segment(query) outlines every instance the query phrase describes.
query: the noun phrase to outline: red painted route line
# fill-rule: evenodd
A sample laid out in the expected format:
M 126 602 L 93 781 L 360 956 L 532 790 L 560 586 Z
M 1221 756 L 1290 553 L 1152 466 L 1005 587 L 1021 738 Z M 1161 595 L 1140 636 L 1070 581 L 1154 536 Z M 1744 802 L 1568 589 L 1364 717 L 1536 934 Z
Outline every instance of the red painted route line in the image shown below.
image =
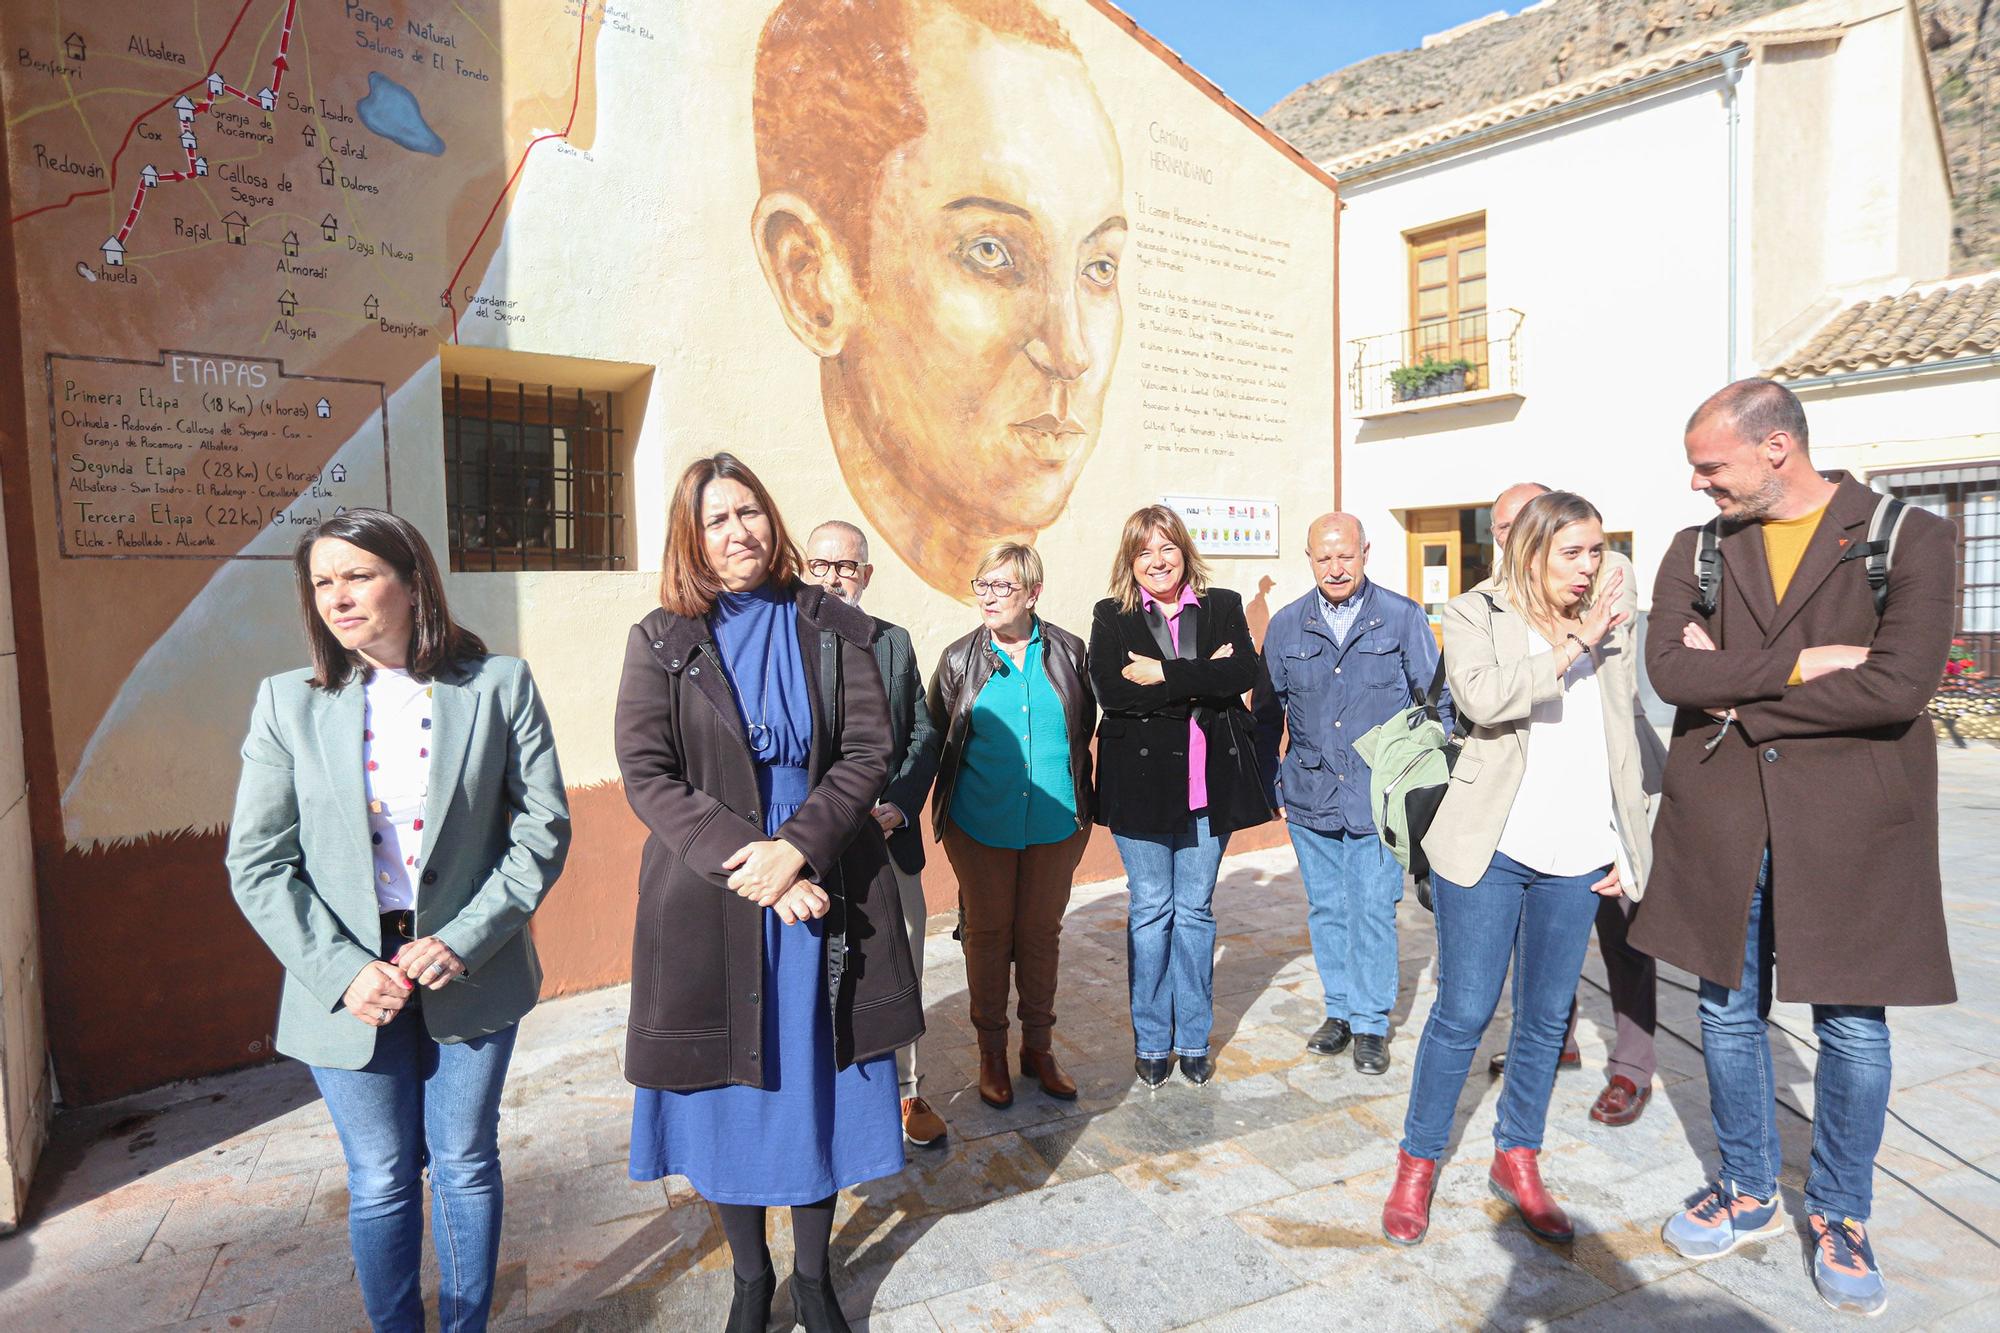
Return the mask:
M 534 148 L 543 141 L 567 137 L 571 131 L 580 104 L 581 68 L 586 39 L 589 0 L 584 0 L 580 14 L 578 51 L 576 56 L 572 102 L 568 119 L 562 131 L 537 136 L 525 146 L 519 162 L 496 198 L 478 232 L 459 263 L 443 293 L 445 304 L 451 310 L 453 340 L 457 343 L 459 314 L 454 296 L 460 278 L 493 221 L 501 205 L 515 186 Z
M 255 0 L 246 0 L 216 51 L 209 69 L 199 81 L 176 90 L 135 117 L 129 125 L 108 166 L 112 185 L 116 182 L 118 161 L 127 148 L 138 125 L 156 112 L 170 105 L 174 99 L 206 84 L 207 75 L 213 73 Z M 61 203 L 42 206 L 12 217 L 10 227 L 43 213 L 65 208 L 79 199 L 110 193 L 110 187 L 96 190 L 75 192 Z

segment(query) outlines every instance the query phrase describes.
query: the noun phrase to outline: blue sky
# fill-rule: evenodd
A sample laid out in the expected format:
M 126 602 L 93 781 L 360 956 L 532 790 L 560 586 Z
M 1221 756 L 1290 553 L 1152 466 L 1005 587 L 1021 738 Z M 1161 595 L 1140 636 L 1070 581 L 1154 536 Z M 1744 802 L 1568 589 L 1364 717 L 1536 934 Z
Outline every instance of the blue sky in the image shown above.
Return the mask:
M 1529 0 L 1116 0 L 1124 10 L 1247 109 L 1259 116 L 1296 87 L 1373 54 L 1417 47 L 1423 36 L 1501 9 L 1517 13 Z

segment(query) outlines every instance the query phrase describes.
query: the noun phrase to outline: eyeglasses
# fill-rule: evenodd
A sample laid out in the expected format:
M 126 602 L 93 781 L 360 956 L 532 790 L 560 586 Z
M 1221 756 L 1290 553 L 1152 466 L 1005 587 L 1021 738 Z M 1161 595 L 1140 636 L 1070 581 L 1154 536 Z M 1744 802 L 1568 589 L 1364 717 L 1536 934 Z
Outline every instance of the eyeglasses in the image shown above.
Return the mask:
M 969 584 L 977 596 L 991 595 L 1005 599 L 1021 589 L 1023 585 L 1003 580 L 991 580 L 976 578 Z
M 823 559 L 811 559 L 806 562 L 807 571 L 815 578 L 822 578 L 830 571 L 834 571 L 842 578 L 856 578 L 862 567 L 861 563 L 853 560 L 830 561 Z

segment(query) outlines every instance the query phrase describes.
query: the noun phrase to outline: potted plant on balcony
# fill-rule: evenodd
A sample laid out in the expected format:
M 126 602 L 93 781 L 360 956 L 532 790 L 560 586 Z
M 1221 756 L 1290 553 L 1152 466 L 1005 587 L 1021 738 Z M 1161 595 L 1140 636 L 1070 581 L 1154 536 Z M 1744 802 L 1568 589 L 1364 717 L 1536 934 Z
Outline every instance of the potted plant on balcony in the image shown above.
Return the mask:
M 1465 391 L 1468 377 L 1473 368 L 1472 363 L 1462 358 L 1444 361 L 1426 357 L 1417 363 L 1392 370 L 1389 377 L 1394 391 L 1394 400 L 1398 402 L 1457 393 Z

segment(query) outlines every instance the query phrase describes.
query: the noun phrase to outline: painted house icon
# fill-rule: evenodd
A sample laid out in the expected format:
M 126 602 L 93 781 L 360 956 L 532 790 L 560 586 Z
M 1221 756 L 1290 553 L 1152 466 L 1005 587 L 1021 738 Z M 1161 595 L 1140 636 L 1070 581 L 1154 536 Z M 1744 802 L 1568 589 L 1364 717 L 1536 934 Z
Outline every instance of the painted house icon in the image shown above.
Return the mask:
M 194 104 L 184 93 L 174 101 L 173 107 L 181 124 L 186 125 L 191 123 L 194 115 Z
M 150 189 L 159 185 L 159 174 L 154 166 L 148 165 L 142 168 L 141 179 L 142 186 Z
M 219 73 L 211 73 L 207 76 L 206 85 L 208 95 L 211 99 L 218 98 L 223 94 L 226 86 L 225 81 Z
M 444 308 L 451 308 L 452 305 L 450 289 L 446 289 L 440 293 L 440 305 Z
M 197 138 L 191 129 L 186 129 L 180 136 L 181 145 L 185 150 L 192 151 L 197 147 Z
M 346 479 L 346 470 L 342 464 L 334 463 L 329 472 L 329 480 L 334 483 L 343 483 Z M 319 403 L 323 406 L 328 406 L 329 410 L 319 413 L 323 416 L 330 416 L 330 407 L 325 399 L 321 399 Z
M 301 137 L 306 147 L 310 148 L 316 145 L 317 136 L 314 127 L 309 123 L 302 128 Z
M 66 59 L 72 62 L 84 62 L 87 57 L 87 47 L 85 41 L 79 33 L 73 31 L 64 38 L 63 44 Z
M 106 265 L 112 267 L 123 267 L 125 248 L 118 238 L 114 235 L 103 244 L 102 251 Z
M 208 163 L 205 156 L 198 156 L 193 160 L 194 174 L 198 177 L 206 177 L 209 173 Z
M 291 290 L 287 289 L 276 299 L 283 317 L 290 318 L 296 315 L 298 304 L 297 298 Z
M 381 304 L 375 295 L 370 294 L 363 303 L 364 316 L 371 321 L 377 318 Z
M 246 235 L 247 219 L 239 212 L 233 211 L 223 216 L 222 220 L 225 230 L 225 238 L 228 244 L 239 245 L 246 245 Z
M 334 181 L 335 165 L 330 157 L 323 157 L 318 165 L 319 174 L 323 185 L 332 185 Z
M 339 239 L 339 224 L 337 218 L 329 212 L 321 221 L 321 226 L 324 240 L 335 241 Z
M 267 87 L 260 90 L 256 96 L 256 100 L 260 108 L 265 111 L 269 111 L 274 108 L 275 100 L 275 93 Z
M 315 406 L 316 417 L 323 419 L 329 419 L 332 414 L 332 407 L 328 398 L 320 397 Z M 344 480 L 344 471 L 336 465 L 336 474 L 333 479 L 337 481 Z
M 296 231 L 288 231 L 282 239 L 283 251 L 287 257 L 295 257 L 299 254 L 300 240 Z

